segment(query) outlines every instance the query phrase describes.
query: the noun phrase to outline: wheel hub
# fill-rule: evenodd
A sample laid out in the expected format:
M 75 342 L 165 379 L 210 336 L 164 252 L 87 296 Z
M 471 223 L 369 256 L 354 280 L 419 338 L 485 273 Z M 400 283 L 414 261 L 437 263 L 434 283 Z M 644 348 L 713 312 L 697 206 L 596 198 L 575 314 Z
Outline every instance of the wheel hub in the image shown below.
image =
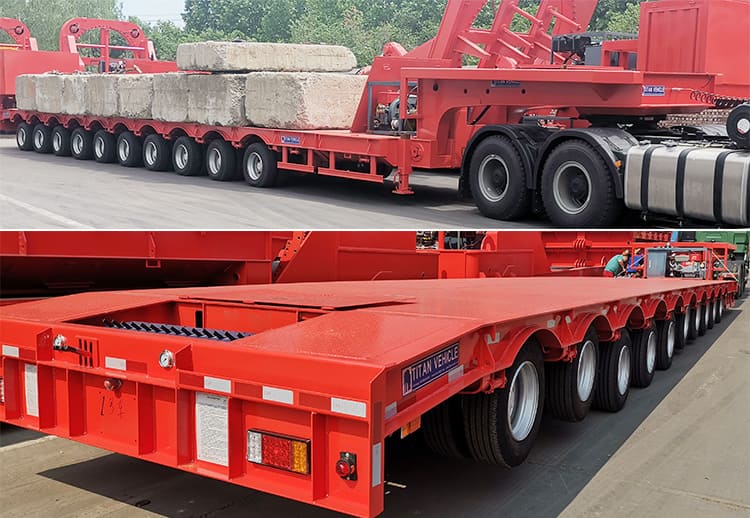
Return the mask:
M 130 146 L 127 140 L 121 139 L 119 144 L 118 149 L 121 161 L 127 161 L 129 157 L 130 151 Z
M 668 321 L 667 340 L 667 354 L 668 358 L 672 358 L 674 350 L 675 344 L 675 326 L 674 321 Z
M 646 369 L 649 374 L 654 371 L 656 356 L 657 337 L 655 332 L 651 330 L 648 337 L 646 353 Z
M 540 388 L 537 370 L 534 364 L 530 361 L 525 361 L 516 370 L 510 384 L 507 417 L 510 430 L 513 439 L 520 442 L 526 439 L 530 433 L 536 420 Z
M 34 137 L 34 142 L 37 148 L 41 148 L 43 146 L 44 142 L 44 136 L 42 131 L 40 130 L 39 130 L 35 132 Z
M 26 144 L 27 138 L 27 133 L 25 128 L 22 127 L 18 129 L 17 136 L 17 141 L 20 147 Z
M 622 396 L 626 394 L 630 381 L 630 351 L 629 347 L 625 346 L 620 351 L 618 359 L 618 367 L 617 382 L 619 394 Z
M 579 355 L 577 374 L 577 390 L 580 401 L 588 401 L 593 390 L 596 369 L 595 346 L 591 340 L 587 340 L 582 344 Z
M 104 155 L 104 150 L 105 146 L 104 139 L 101 137 L 97 137 L 95 141 L 95 143 L 94 147 L 95 153 L 98 158 L 102 158 Z
M 212 149 L 209 155 L 209 159 L 208 163 L 210 172 L 215 175 L 219 173 L 222 165 L 222 159 L 221 154 L 218 149 Z
M 158 156 L 158 150 L 156 146 L 153 142 L 149 142 L 146 146 L 145 155 L 146 161 L 149 165 L 153 165 L 156 163 Z
M 591 178 L 588 171 L 578 162 L 569 161 L 562 164 L 555 172 L 553 178 L 553 194 L 556 205 L 564 212 L 571 215 L 576 215 L 582 213 L 590 205 L 591 199 Z
M 78 134 L 76 134 L 73 139 L 72 145 L 73 151 L 77 154 L 81 154 L 83 149 L 83 145 L 84 145 L 82 136 Z
M 482 196 L 490 202 L 497 202 L 503 199 L 507 193 L 510 178 L 508 168 L 506 163 L 499 155 L 491 154 L 484 158 L 479 167 L 479 186 Z
M 259 153 L 253 152 L 250 156 L 248 160 L 247 167 L 247 171 L 250 178 L 254 180 L 258 180 L 262 176 L 263 168 L 263 160 Z
M 184 144 L 180 144 L 177 148 L 175 152 L 175 162 L 179 169 L 185 169 L 187 165 L 188 159 L 188 152 L 187 148 Z

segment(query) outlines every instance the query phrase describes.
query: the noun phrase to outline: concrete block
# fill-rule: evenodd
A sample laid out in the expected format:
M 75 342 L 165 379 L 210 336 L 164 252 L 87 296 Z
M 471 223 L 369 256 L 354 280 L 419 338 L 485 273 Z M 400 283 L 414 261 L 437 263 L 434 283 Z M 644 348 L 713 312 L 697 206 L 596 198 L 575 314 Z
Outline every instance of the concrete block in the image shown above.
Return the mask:
M 276 71 L 302 72 L 309 71 L 332 72 L 346 72 L 356 67 L 356 58 L 348 48 L 342 46 L 244 42 L 202 42 L 180 44 L 177 51 L 177 59 L 178 69 L 187 70 L 222 72 Z
M 54 113 L 56 114 L 63 113 L 62 95 L 63 85 L 63 76 L 55 74 L 41 74 L 36 77 L 36 109 L 41 112 L 46 113 Z
M 155 120 L 170 122 L 188 122 L 188 106 L 189 102 L 188 75 L 181 73 L 166 73 L 153 75 L 153 92 L 152 115 Z
M 313 73 L 259 72 L 247 75 L 246 98 L 246 112 L 250 125 L 262 127 L 286 129 L 345 129 L 350 128 L 358 105 L 367 80 L 367 76 L 345 74 Z
M 152 119 L 152 103 L 154 95 L 153 80 L 153 75 L 149 74 L 139 74 L 137 75 L 124 75 L 116 76 L 116 86 L 119 116 L 127 118 L 140 119 Z
M 16 78 L 16 104 L 19 109 L 34 111 L 36 110 L 36 75 L 21 75 Z
M 119 77 L 115 75 L 97 74 L 85 75 L 85 81 L 86 114 L 94 116 L 107 117 L 118 116 L 118 108 L 117 82 Z
M 245 113 L 245 89 L 247 79 L 245 75 L 228 74 L 206 75 L 188 75 L 188 117 L 190 121 L 202 124 L 225 126 L 247 126 L 247 119 Z
M 62 112 L 71 115 L 87 113 L 86 94 L 86 87 L 87 75 L 77 74 L 71 75 L 60 76 L 63 78 L 62 97 Z

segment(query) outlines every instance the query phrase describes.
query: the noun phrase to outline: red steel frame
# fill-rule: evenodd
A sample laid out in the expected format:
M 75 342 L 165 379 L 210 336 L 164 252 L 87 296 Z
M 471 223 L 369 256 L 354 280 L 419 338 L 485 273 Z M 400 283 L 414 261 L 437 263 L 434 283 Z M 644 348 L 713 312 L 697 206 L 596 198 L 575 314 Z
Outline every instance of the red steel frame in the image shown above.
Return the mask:
M 546 362 L 571 360 L 575 346 L 592 326 L 602 341 L 616 340 L 624 326 L 637 329 L 701 303 L 720 301 L 732 305 L 736 286 L 734 282 L 675 279 L 619 280 L 600 278 L 535 278 L 324 283 L 161 290 L 78 295 L 0 307 L 0 374 L 5 382 L 0 420 L 195 473 L 355 515 L 372 517 L 383 511 L 384 438 L 400 430 L 411 430 L 421 415 L 454 394 L 495 390 L 507 382 L 504 373 L 529 337 L 539 340 Z M 247 462 L 247 433 L 251 428 L 311 440 L 311 473 L 304 476 Z M 257 333 L 230 344 L 100 327 L 102 319 L 139 320 L 194 326 L 199 315 L 204 326 Z M 452 344 L 459 344 L 459 366 L 408 396 L 402 396 L 401 369 Z M 211 394 L 226 407 L 225 419 L 211 445 L 225 452 L 226 460 L 206 461 L 197 451 L 196 394 Z M 337 477 L 334 465 L 343 451 L 357 454 L 358 481 Z M 159 367 L 159 355 L 166 349 L 175 352 L 175 365 L 168 368 Z M 53 343 L 63 340 L 79 349 L 80 354 L 53 349 Z

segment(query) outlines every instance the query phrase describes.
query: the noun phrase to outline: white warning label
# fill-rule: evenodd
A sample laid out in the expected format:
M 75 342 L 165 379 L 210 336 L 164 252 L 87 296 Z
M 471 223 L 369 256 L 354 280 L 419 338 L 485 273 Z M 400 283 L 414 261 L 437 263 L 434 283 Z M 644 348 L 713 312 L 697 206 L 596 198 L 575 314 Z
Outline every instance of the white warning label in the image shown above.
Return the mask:
M 228 397 L 197 392 L 196 397 L 196 439 L 197 459 L 228 467 Z
M 25 374 L 24 378 L 26 410 L 27 415 L 38 417 L 39 415 L 38 402 L 38 393 L 37 370 L 37 365 L 25 364 Z

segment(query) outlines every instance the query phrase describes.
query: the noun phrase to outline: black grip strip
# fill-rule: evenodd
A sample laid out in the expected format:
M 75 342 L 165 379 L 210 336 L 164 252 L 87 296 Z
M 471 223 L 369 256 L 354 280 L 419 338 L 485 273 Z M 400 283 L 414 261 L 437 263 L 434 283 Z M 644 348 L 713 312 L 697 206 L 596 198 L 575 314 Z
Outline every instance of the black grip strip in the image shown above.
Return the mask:
M 729 150 L 720 153 L 717 158 L 714 169 L 713 198 L 713 208 L 714 218 L 716 222 L 722 222 L 722 216 L 723 187 L 725 163 L 729 155 L 738 152 L 735 150 Z
M 680 218 L 684 218 L 684 195 L 685 173 L 687 158 L 687 156 L 697 148 L 690 148 L 681 151 L 678 157 L 675 184 L 675 205 L 677 216 Z
M 661 146 L 653 146 L 646 150 L 643 156 L 641 171 L 641 190 L 640 194 L 641 210 L 648 210 L 649 196 L 648 198 L 649 190 L 649 182 L 651 158 L 656 149 L 663 147 Z

